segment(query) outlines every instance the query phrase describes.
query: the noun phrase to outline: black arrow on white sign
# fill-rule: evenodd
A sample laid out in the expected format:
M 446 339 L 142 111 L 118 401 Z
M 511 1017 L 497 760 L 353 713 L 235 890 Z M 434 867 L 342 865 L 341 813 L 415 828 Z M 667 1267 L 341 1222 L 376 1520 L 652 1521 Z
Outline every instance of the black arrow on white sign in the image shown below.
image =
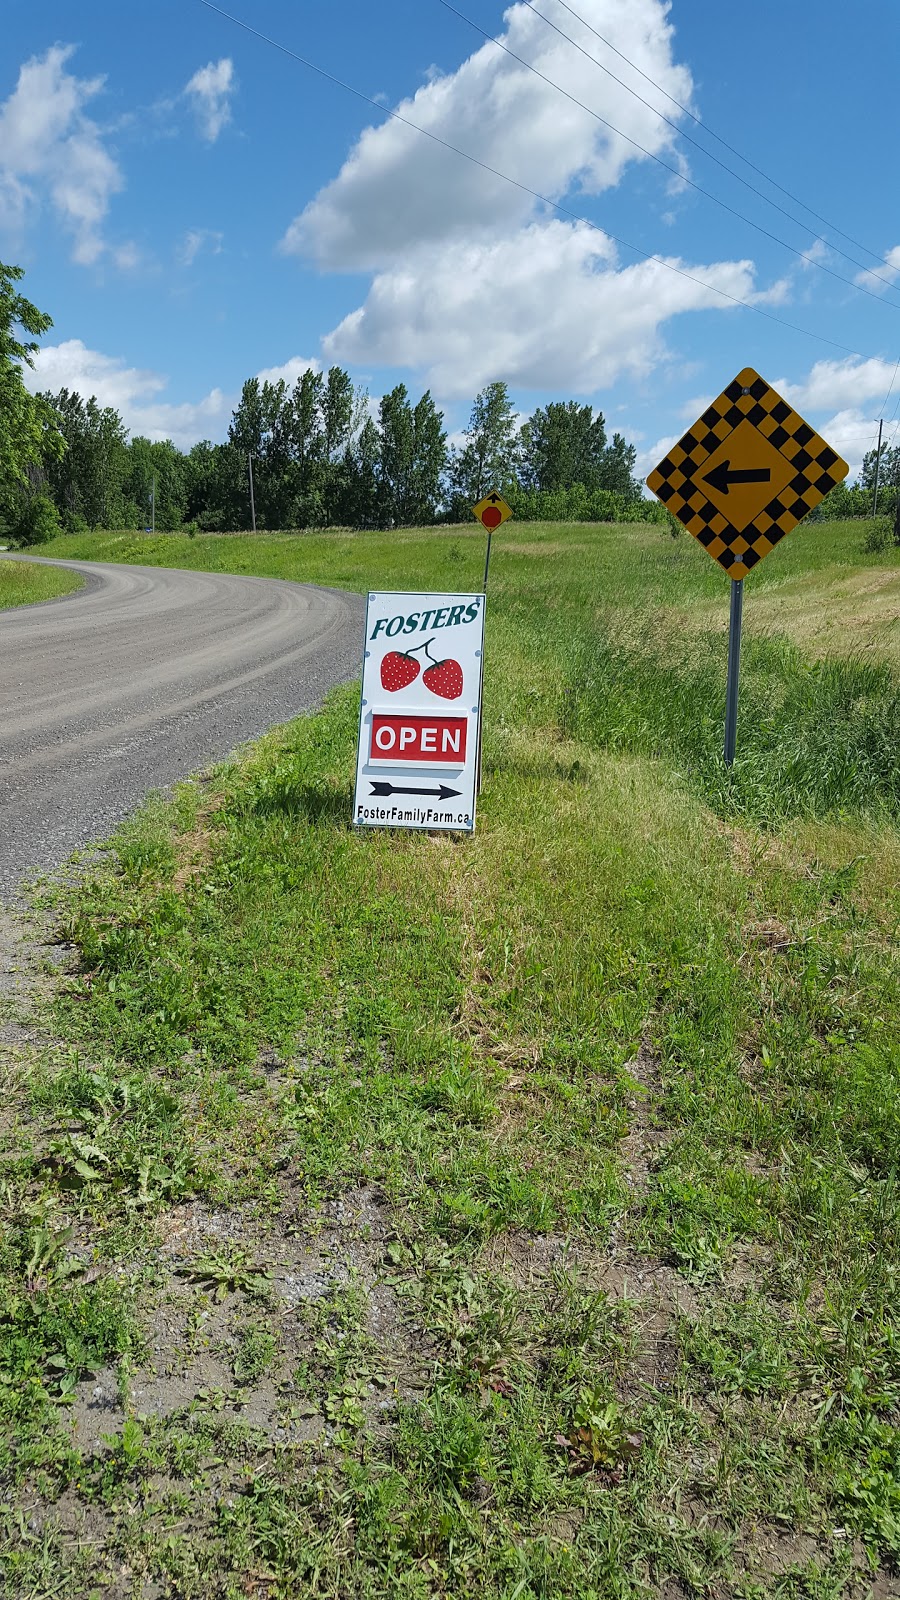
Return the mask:
M 703 480 L 720 493 L 727 496 L 732 485 L 771 482 L 771 470 L 767 468 L 745 469 L 732 469 L 730 460 L 725 459 L 707 474 L 701 475 Z
M 437 798 L 443 800 L 459 795 L 460 792 L 441 784 L 437 789 L 427 788 L 398 786 L 386 781 L 371 781 L 371 796 L 389 796 L 393 794 L 399 795 L 403 794 Z

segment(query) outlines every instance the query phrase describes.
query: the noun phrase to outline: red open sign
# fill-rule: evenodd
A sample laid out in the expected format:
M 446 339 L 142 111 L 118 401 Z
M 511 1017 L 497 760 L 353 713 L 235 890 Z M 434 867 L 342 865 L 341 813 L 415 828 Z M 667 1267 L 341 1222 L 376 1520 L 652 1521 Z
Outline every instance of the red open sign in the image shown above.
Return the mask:
M 369 760 L 392 765 L 401 762 L 418 765 L 433 763 L 445 766 L 463 766 L 466 759 L 468 719 L 464 717 L 423 714 L 395 714 L 374 712 L 372 716 Z

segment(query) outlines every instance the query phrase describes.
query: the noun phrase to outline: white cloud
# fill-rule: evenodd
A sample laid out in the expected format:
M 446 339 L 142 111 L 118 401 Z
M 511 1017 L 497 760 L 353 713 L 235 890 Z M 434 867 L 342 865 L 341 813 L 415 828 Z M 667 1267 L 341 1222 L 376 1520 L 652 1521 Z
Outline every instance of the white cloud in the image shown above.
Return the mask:
M 855 276 L 854 283 L 877 293 L 883 293 L 900 278 L 900 244 L 888 250 L 884 256 L 884 265 L 878 269 L 863 271 Z
M 101 406 L 111 406 L 118 410 L 130 432 L 158 440 L 169 438 L 184 450 L 202 438 L 223 439 L 239 394 L 214 388 L 199 400 L 173 404 L 163 398 L 169 384 L 168 378 L 152 371 L 127 366 L 124 360 L 89 349 L 81 340 L 75 339 L 39 349 L 34 358 L 34 369 L 23 369 L 24 382 L 32 392 L 68 389 L 88 398 L 94 395 Z M 262 380 L 284 376 L 291 382 L 306 368 L 318 369 L 318 363 L 294 356 L 282 366 L 265 369 L 256 375 Z
M 849 357 L 842 360 L 823 360 L 816 363 L 801 382 L 795 384 L 783 379 L 773 385 L 800 411 L 836 408 L 840 412 L 846 412 L 868 400 L 882 399 L 892 385 L 896 369 L 895 361 L 871 358 L 865 360 Z
M 850 407 L 839 411 L 823 422 L 816 424 L 818 431 L 827 441 L 849 464 L 850 472 L 846 481 L 852 484 L 858 477 L 865 454 L 877 447 L 878 421 L 857 407 Z
M 363 365 L 407 366 L 423 371 L 430 386 L 448 397 L 470 394 L 494 377 L 525 387 L 592 393 L 625 373 L 645 377 L 667 354 L 661 325 L 678 312 L 729 306 L 725 296 L 778 303 L 790 292 L 787 280 L 757 291 L 751 262 L 738 260 L 687 267 L 676 257 L 622 266 L 612 241 L 600 228 L 552 217 L 530 189 L 552 200 L 609 190 L 645 155 L 492 44 L 484 44 L 453 73 L 434 75 L 399 111 L 413 123 L 486 164 L 479 166 L 395 120 L 363 132 L 340 172 L 293 221 L 281 245 L 330 269 L 373 272 L 367 298 L 322 341 L 327 357 Z M 558 0 L 545 0 L 543 11 L 588 52 L 588 60 L 526 5 L 516 2 L 506 9 L 504 43 L 644 147 L 684 172 L 673 126 L 595 66 L 605 53 L 592 26 L 683 104 L 691 103 L 691 73 L 674 60 L 668 0 L 580 0 L 581 22 Z M 646 83 L 618 60 L 615 70 L 644 94 Z M 516 181 L 508 183 L 485 168 L 491 166 Z
M 141 264 L 141 253 L 137 245 L 132 241 L 126 241 L 124 244 L 114 249 L 112 254 L 115 265 L 122 271 L 129 271 L 137 269 Z
M 652 470 L 668 453 L 671 448 L 682 436 L 682 432 L 663 436 L 654 443 L 637 453 L 635 469 L 637 477 L 643 482 Z
M 33 370 L 24 374 L 29 389 L 57 391 L 64 387 L 88 397 L 93 394 L 101 405 L 111 405 L 120 410 L 156 394 L 165 388 L 167 380 L 150 371 L 127 367 L 122 360 L 91 350 L 80 339 L 71 339 L 54 346 L 44 346 L 35 354 Z
M 211 62 L 196 71 L 185 87 L 184 94 L 192 100 L 202 137 L 211 143 L 215 142 L 222 130 L 231 119 L 230 96 L 237 87 L 232 59 L 223 58 L 216 62 Z
M 105 78 L 79 79 L 65 69 L 75 47 L 54 45 L 42 57 L 34 56 L 21 67 L 15 89 L 0 108 L 0 225 L 7 234 L 20 237 L 30 213 L 46 193 L 56 214 L 74 236 L 73 259 L 84 266 L 95 262 L 104 250 L 101 228 L 112 196 L 124 186 L 120 169 L 105 147 L 100 128 L 84 114 L 84 106 L 102 90 Z
M 273 383 L 283 380 L 292 388 L 305 371 L 317 372 L 321 370 L 321 364 L 318 360 L 295 357 L 290 359 L 284 364 L 260 370 L 256 375 L 262 383 L 266 381 Z
M 449 239 L 497 239 L 528 220 L 536 212 L 533 197 L 395 120 L 364 132 L 339 173 L 291 224 L 282 245 L 329 268 L 374 270 L 392 264 L 412 247 Z M 617 184 L 629 162 L 646 159 L 629 143 L 494 46 L 486 42 L 453 73 L 434 77 L 398 109 L 415 124 L 553 200 L 575 187 L 596 194 Z M 675 131 L 577 51 L 523 4 L 514 4 L 506 11 L 503 41 L 520 56 L 656 154 L 674 149 Z M 674 62 L 666 0 L 580 0 L 579 12 L 644 71 L 685 104 L 691 100 L 690 71 Z M 545 12 L 591 55 L 602 58 L 604 51 L 593 33 L 555 0 L 545 0 Z M 616 71 L 643 91 L 647 87 L 628 66 L 617 63 Z
M 178 260 L 182 266 L 189 268 L 204 249 L 213 255 L 221 254 L 223 246 L 223 233 L 208 229 L 193 229 L 187 231 L 178 254 Z
M 499 374 L 515 385 L 590 393 L 625 374 L 644 375 L 666 354 L 659 326 L 676 313 L 725 305 L 717 289 L 741 299 L 754 292 L 752 263 L 741 261 L 689 267 L 697 283 L 656 260 L 618 268 L 613 244 L 595 228 L 552 221 L 531 224 L 510 240 L 421 246 L 403 265 L 376 275 L 365 304 L 349 315 L 323 343 L 327 357 L 358 363 L 425 367 L 428 385 L 448 396 L 470 395 Z

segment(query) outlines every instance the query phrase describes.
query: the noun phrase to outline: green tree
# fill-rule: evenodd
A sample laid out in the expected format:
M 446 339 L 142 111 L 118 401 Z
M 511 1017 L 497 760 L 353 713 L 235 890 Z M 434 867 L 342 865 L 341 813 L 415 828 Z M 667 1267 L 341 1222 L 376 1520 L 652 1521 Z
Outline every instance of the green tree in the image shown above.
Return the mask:
M 291 466 L 290 503 L 285 512 L 287 525 L 305 527 L 320 525 L 324 520 L 324 498 L 326 446 L 323 413 L 325 397 L 325 381 L 322 374 L 307 369 L 296 382 L 290 400 L 290 412 L 288 428 L 289 452 Z M 267 463 L 267 470 L 277 470 L 274 463 Z
M 379 508 L 381 437 L 377 426 L 370 414 L 365 416 L 345 452 L 341 465 L 340 488 L 333 515 L 334 522 L 342 525 L 363 528 L 376 527 L 379 521 Z
M 379 454 L 377 511 L 379 524 L 386 528 L 403 524 L 412 493 L 415 451 L 415 432 L 413 414 L 405 384 L 401 383 L 382 396 L 379 407 L 380 450 Z
M 65 527 L 71 528 L 82 521 L 93 527 L 121 527 L 126 520 L 122 489 L 128 466 L 127 433 L 121 418 L 114 408 L 100 408 L 94 396 L 86 401 L 77 393 L 63 389 L 56 395 L 44 396 L 56 415 L 66 447 L 63 456 L 52 456 L 46 463 L 47 483 Z
M 628 443 L 620 433 L 614 433 L 612 440 L 604 452 L 600 465 L 596 487 L 620 495 L 627 501 L 642 499 L 642 487 L 635 477 L 636 447 Z
M 43 397 L 29 394 L 23 380 L 23 366 L 33 367 L 33 356 L 38 347 L 37 340 L 52 327 L 52 319 L 20 294 L 16 287 L 24 275 L 22 268 L 0 263 L 0 503 L 11 510 L 17 499 L 41 482 L 44 462 L 55 459 L 63 453 L 65 447 L 54 412 Z
M 198 523 L 205 531 L 230 531 L 251 526 L 249 503 L 249 482 L 246 459 L 230 444 L 213 444 L 206 439 L 195 445 L 183 459 L 182 467 L 185 499 L 185 520 Z
M 328 371 L 322 399 L 322 506 L 324 523 L 330 525 L 341 521 L 341 509 L 346 496 L 348 463 L 352 443 L 362 425 L 367 412 L 367 397 L 356 393 L 348 373 L 336 365 Z
M 409 482 L 407 499 L 402 508 L 402 521 L 408 525 L 421 525 L 433 522 L 441 499 L 441 482 L 447 463 L 447 437 L 443 425 L 443 414 L 436 407 L 430 392 L 426 391 L 413 410 L 413 459 Z
M 294 456 L 294 408 L 291 393 L 285 380 L 259 382 L 255 377 L 245 382 L 228 431 L 228 441 L 242 462 L 243 493 L 239 492 L 240 476 L 235 478 L 234 525 L 237 529 L 251 526 L 247 456 L 253 456 L 257 526 L 269 528 L 292 526 L 292 502 L 295 496 L 295 487 L 290 470 Z
M 519 454 L 517 418 L 505 382 L 493 382 L 475 398 L 463 448 L 452 454 L 447 473 L 451 515 L 465 517 L 472 505 L 492 488 L 502 493 L 516 485 Z
M 12 533 L 18 544 L 25 546 L 39 545 L 48 542 L 61 532 L 60 520 L 55 504 L 45 493 L 34 493 L 20 500 L 18 512 L 12 526 Z
M 376 518 L 381 526 L 412 526 L 433 522 L 441 495 L 441 480 L 447 458 L 443 416 L 437 409 L 428 390 L 415 406 L 411 406 L 406 387 L 402 383 L 382 397 L 379 409 L 379 438 L 376 472 Z
M 341 460 L 349 442 L 355 418 L 356 400 L 352 382 L 348 373 L 335 365 L 329 371 L 322 391 L 321 406 L 323 455 L 326 462 L 332 465 Z
M 900 487 L 900 445 L 891 448 L 883 441 L 881 448 L 881 464 L 878 476 L 879 488 Z M 876 465 L 879 453 L 876 447 L 865 454 L 863 460 L 859 481 L 860 487 L 873 491 L 875 486 Z
M 174 531 L 183 524 L 187 503 L 187 486 L 183 455 L 171 441 L 154 442 L 142 436 L 133 437 L 128 448 L 128 460 L 123 486 L 124 495 L 130 504 L 133 519 L 142 527 L 150 526 L 152 520 L 159 531 Z
M 606 447 L 606 428 L 602 412 L 594 414 L 592 405 L 569 402 L 553 402 L 536 410 L 521 431 L 521 480 L 523 487 L 550 492 L 569 489 L 580 483 L 590 490 L 603 485 L 603 470 Z

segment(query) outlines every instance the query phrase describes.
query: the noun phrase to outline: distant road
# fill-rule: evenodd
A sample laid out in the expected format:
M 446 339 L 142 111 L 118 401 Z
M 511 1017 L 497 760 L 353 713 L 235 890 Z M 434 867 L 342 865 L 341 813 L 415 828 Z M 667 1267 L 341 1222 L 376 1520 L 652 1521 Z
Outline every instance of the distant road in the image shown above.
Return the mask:
M 229 754 L 239 743 L 316 706 L 330 687 L 355 675 L 360 669 L 364 600 L 353 594 L 271 579 L 78 561 L 54 562 L 84 574 L 86 587 L 72 595 L 38 605 L 0 611 L 0 895 L 9 894 L 26 874 L 60 864 L 74 849 L 108 833 L 151 789 L 160 788 Z

